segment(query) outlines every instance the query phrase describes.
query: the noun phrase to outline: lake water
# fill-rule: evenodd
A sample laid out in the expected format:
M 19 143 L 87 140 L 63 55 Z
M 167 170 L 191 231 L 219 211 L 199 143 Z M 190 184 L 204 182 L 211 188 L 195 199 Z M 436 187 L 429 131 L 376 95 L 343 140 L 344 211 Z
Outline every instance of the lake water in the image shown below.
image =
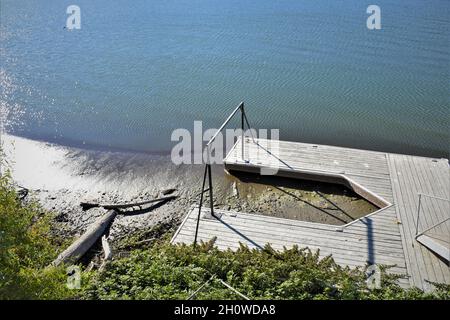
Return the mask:
M 174 143 L 169 140 L 175 128 L 193 128 L 193 120 L 203 120 L 204 128 L 217 127 L 240 101 L 245 101 L 250 122 L 256 128 L 279 128 L 282 139 L 442 157 L 449 157 L 450 0 L 372 1 L 381 7 L 382 30 L 368 30 L 366 25 L 368 1 L 355 0 L 306 1 L 296 0 L 206 0 L 108 1 L 104 0 L 46 1 L 1 0 L 1 79 L 0 106 L 6 131 L 16 135 L 70 145 L 152 152 L 168 152 Z M 81 7 L 81 30 L 64 29 L 67 16 L 66 9 L 71 3 Z M 237 119 L 231 126 L 239 125 Z

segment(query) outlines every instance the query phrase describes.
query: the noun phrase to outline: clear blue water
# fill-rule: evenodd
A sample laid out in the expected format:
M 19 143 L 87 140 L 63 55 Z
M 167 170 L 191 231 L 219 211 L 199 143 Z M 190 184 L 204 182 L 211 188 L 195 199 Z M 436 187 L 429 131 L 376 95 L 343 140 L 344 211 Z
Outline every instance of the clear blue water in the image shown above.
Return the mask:
M 152 152 L 165 152 L 171 149 L 170 135 L 174 128 L 192 128 L 194 120 L 204 120 L 204 127 L 217 127 L 239 101 L 245 101 L 251 125 L 260 128 L 279 128 L 282 139 L 424 155 L 449 157 L 450 0 L 375 1 L 382 9 L 382 30 L 369 31 L 366 27 L 366 7 L 374 1 L 348 0 L 311 1 L 291 0 L 202 0 L 108 1 L 104 0 L 50 1 L 1 0 L 1 109 L 4 116 L 7 111 L 6 131 L 17 135 L 61 143 Z M 75 3 L 81 7 L 81 30 L 68 31 L 65 27 L 67 6 Z

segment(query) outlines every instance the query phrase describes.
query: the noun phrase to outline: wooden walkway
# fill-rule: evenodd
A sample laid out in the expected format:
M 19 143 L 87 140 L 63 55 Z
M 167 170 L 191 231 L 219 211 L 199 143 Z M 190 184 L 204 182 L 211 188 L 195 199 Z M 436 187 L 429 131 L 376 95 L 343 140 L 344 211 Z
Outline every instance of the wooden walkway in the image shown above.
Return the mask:
M 403 223 L 401 230 L 405 258 L 411 278 L 413 284 L 417 286 L 425 280 L 450 284 L 450 271 L 448 262 L 442 261 L 429 249 L 415 240 L 418 204 L 418 193 L 422 193 L 445 198 L 450 196 L 450 181 L 448 161 L 402 155 L 388 154 L 388 160 L 390 169 L 393 192 L 396 202 L 396 210 L 399 218 Z M 423 213 L 420 217 L 419 229 L 426 228 L 443 221 L 450 216 L 449 201 L 422 201 Z M 450 243 L 450 230 L 448 222 L 434 228 L 434 232 L 444 239 L 448 239 L 447 244 Z
M 450 192 L 449 166 L 447 159 L 435 159 L 337 147 L 302 143 L 244 138 L 244 160 L 242 156 L 240 139 L 224 159 L 226 169 L 260 173 L 261 168 L 277 168 L 280 176 L 292 177 L 344 184 L 379 207 L 378 211 L 343 226 L 336 226 L 272 217 L 256 214 L 218 210 L 219 219 L 212 217 L 206 207 L 202 209 L 198 240 L 206 241 L 217 236 L 216 245 L 222 249 L 237 249 L 240 242 L 252 247 L 260 248 L 269 243 L 278 250 L 295 244 L 313 250 L 320 249 L 321 256 L 332 255 L 337 263 L 354 267 L 369 264 L 379 264 L 396 265 L 390 271 L 410 276 L 400 282 L 405 286 L 415 286 L 427 290 L 431 288 L 426 281 L 450 283 L 450 274 L 449 265 L 421 243 L 415 240 L 419 192 L 448 199 Z M 443 201 L 437 202 L 428 197 L 426 201 L 422 199 L 419 230 L 424 230 L 436 223 L 449 217 L 449 202 Z M 172 239 L 172 243 L 193 243 L 199 208 L 193 207 L 187 214 L 183 222 Z M 434 229 L 427 231 L 445 242 L 450 236 L 449 223 L 445 222 Z

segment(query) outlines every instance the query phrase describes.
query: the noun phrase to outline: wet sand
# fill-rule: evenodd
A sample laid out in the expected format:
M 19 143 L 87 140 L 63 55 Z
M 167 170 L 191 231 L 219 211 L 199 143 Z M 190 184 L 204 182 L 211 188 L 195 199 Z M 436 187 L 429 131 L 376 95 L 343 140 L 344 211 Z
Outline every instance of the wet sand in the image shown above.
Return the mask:
M 228 178 L 232 181 L 232 194 L 225 197 L 225 208 L 239 211 L 260 213 L 266 215 L 312 222 L 339 225 L 345 224 L 379 209 L 349 189 L 340 185 L 272 176 L 261 176 L 254 174 L 232 172 Z
M 175 230 L 190 206 L 198 203 L 204 167 L 200 165 L 173 165 L 169 155 L 159 155 L 86 150 L 55 145 L 6 135 L 2 135 L 2 147 L 6 155 L 7 165 L 11 170 L 13 177 L 17 184 L 30 190 L 29 199 L 34 198 L 46 209 L 53 211 L 55 216 L 55 232 L 62 236 L 75 236 L 80 234 L 98 217 L 105 212 L 100 208 L 83 211 L 79 202 L 121 203 L 143 201 L 160 196 L 162 190 L 173 188 L 177 189 L 178 199 L 159 205 L 145 206 L 118 216 L 111 227 L 110 240 L 120 239 L 140 232 L 144 233 L 161 225 L 168 230 Z M 344 224 L 378 209 L 343 186 L 275 177 L 262 177 L 255 175 L 234 172 L 230 174 L 224 171 L 223 166 L 213 166 L 214 198 L 215 207 L 269 215 L 278 217 L 330 224 Z M 208 205 L 207 198 L 204 205 Z

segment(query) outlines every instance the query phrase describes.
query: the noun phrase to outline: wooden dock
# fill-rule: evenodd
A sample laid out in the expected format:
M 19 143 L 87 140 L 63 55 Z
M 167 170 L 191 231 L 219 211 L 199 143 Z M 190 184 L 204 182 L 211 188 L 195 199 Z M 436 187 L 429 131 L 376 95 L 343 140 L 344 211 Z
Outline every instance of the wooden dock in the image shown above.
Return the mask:
M 445 259 L 446 250 L 450 250 L 450 202 L 446 200 L 450 194 L 450 173 L 448 160 L 370 151 L 304 143 L 245 138 L 243 144 L 239 138 L 224 160 L 226 169 L 260 173 L 262 169 L 276 169 L 279 176 L 344 184 L 380 208 L 375 212 L 343 226 L 328 225 L 245 213 L 219 210 L 215 211 L 218 218 L 212 217 L 208 208 L 202 208 L 198 239 L 206 241 L 216 236 L 216 245 L 222 249 L 237 249 L 240 242 L 259 249 L 269 242 L 276 249 L 297 245 L 315 250 L 320 249 L 321 256 L 332 255 L 337 263 L 354 267 L 369 264 L 395 265 L 390 272 L 407 275 L 408 279 L 400 280 L 403 286 L 415 286 L 429 291 L 432 287 L 428 282 L 450 283 L 449 261 Z M 199 209 L 193 206 L 187 214 L 183 222 L 172 239 L 172 243 L 193 243 Z M 426 231 L 421 237 L 416 240 L 417 231 Z M 421 198 L 419 211 L 419 193 L 424 194 Z

